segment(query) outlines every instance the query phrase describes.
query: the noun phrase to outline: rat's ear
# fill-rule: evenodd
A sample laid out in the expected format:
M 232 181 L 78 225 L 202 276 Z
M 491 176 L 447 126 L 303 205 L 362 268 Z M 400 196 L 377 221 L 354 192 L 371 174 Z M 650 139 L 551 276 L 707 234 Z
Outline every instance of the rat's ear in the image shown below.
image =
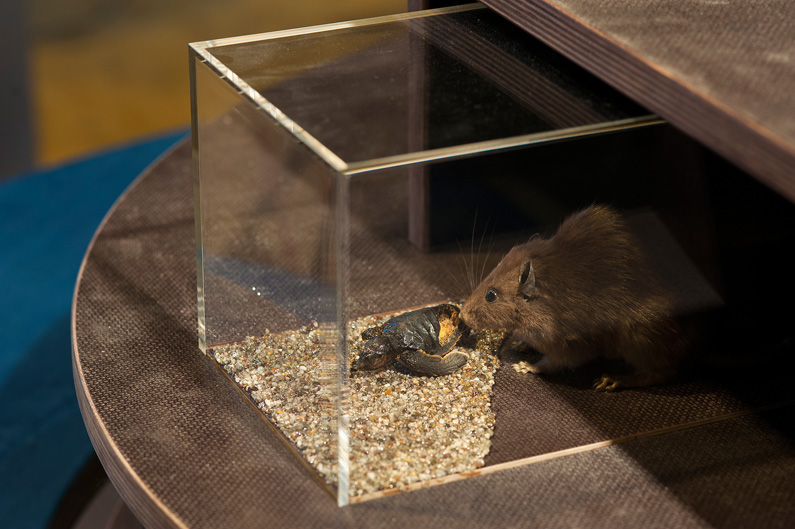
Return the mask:
M 536 286 L 535 273 L 531 261 L 528 260 L 523 263 L 520 268 L 519 284 L 521 293 L 526 297 L 531 296 L 535 290 Z

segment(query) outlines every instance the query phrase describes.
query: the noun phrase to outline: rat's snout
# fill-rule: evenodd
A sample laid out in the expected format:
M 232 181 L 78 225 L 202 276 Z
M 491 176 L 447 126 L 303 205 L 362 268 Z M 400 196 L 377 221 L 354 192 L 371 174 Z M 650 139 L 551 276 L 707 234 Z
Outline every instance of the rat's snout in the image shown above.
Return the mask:
M 469 303 L 465 303 L 462 308 L 459 316 L 462 322 L 468 327 L 473 330 L 477 330 L 477 324 L 473 309 Z

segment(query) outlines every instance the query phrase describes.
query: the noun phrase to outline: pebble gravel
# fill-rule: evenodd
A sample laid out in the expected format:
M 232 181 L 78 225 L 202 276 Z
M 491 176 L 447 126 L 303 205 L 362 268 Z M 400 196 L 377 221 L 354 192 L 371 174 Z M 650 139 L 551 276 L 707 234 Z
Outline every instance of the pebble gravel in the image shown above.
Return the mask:
M 460 341 L 456 348 L 469 355 L 468 363 L 452 374 L 444 376 L 427 376 L 408 373 L 397 364 L 373 372 L 351 371 L 347 376 L 347 391 L 338 391 L 340 379 L 332 332 L 314 322 L 303 328 L 279 333 L 267 331 L 260 337 L 250 337 L 243 341 L 216 347 L 208 351 L 330 486 L 336 487 L 338 479 L 338 408 L 347 412 L 350 462 L 349 495 L 354 496 L 402 487 L 435 478 L 473 470 L 483 466 L 494 427 L 494 417 L 490 406 L 494 374 L 499 364 L 497 354 L 503 338 L 501 333 L 481 333 L 476 337 Z M 360 336 L 363 330 L 384 322 L 395 313 L 378 317 L 367 316 L 350 322 L 348 328 L 348 366 L 357 358 L 364 344 Z M 347 396 L 340 404 L 339 394 Z

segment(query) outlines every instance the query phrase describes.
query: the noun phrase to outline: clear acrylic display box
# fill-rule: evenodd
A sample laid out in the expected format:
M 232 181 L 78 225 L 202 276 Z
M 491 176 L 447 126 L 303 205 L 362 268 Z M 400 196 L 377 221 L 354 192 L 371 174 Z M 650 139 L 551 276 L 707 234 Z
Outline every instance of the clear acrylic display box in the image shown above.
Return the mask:
M 437 468 L 451 454 L 414 458 L 411 445 L 381 466 L 352 440 L 358 424 L 387 422 L 371 439 L 379 453 L 398 443 L 396 428 L 435 428 L 416 447 L 445 435 L 454 425 L 430 425 L 419 410 L 437 377 L 415 377 L 405 397 L 409 404 L 384 403 L 380 417 L 356 418 L 353 399 L 369 381 L 351 373 L 351 345 L 360 332 L 349 325 L 354 319 L 463 299 L 473 282 L 496 263 L 512 243 L 555 225 L 569 212 L 597 201 L 640 208 L 663 199 L 655 174 L 658 139 L 665 135 L 661 121 L 480 5 L 470 5 L 352 22 L 190 44 L 197 237 L 199 343 L 251 397 L 296 453 L 342 505 L 394 489 L 403 490 L 451 479 L 471 467 Z M 452 449 L 457 457 L 483 433 L 469 429 Z M 394 396 L 392 381 L 377 381 L 378 394 Z M 380 476 L 405 466 L 411 479 Z M 402 427 L 395 422 L 416 412 L 415 423 Z M 468 412 L 454 423 L 466 423 Z

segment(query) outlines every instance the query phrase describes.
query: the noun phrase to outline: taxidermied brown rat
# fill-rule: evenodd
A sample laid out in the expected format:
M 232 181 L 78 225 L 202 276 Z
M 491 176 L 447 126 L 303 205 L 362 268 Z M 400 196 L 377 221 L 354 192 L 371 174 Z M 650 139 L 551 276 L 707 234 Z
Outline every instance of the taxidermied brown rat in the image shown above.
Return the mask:
M 594 383 L 594 390 L 612 391 L 622 387 L 638 387 L 664 382 L 674 375 L 686 349 L 686 342 L 672 313 L 673 300 L 651 271 L 641 250 L 619 214 L 610 207 L 595 205 L 572 215 L 563 222 L 554 236 L 547 239 L 535 236 L 525 243 L 515 246 L 474 290 L 462 307 L 461 318 L 472 330 L 501 329 L 511 332 L 514 339 L 543 354 L 542 358 L 534 363 L 521 361 L 513 367 L 519 372 L 545 373 L 575 368 L 599 357 L 621 358 L 634 368 L 634 373 L 623 375 L 605 375 Z

